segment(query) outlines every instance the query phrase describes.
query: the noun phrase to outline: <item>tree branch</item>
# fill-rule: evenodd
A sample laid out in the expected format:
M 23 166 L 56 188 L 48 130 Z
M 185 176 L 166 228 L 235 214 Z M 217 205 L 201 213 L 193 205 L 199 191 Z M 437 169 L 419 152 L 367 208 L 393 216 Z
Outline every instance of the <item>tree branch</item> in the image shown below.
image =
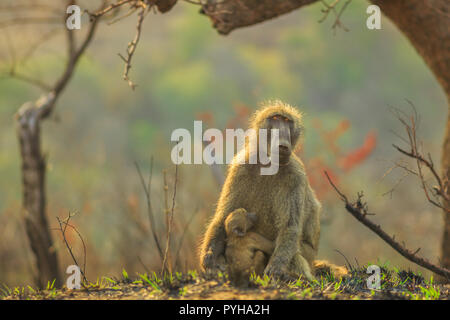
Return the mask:
M 281 1 L 263 0 L 208 0 L 202 6 L 202 13 L 206 14 L 211 19 L 213 26 L 221 34 L 228 34 L 233 30 L 238 28 L 252 25 L 277 17 L 309 4 L 316 2 L 318 0 L 285 0 Z
M 407 134 L 407 138 L 402 138 L 406 143 L 411 151 L 408 151 L 394 144 L 393 147 L 402 154 L 416 161 L 417 171 L 416 173 L 420 181 L 426 197 L 429 202 L 438 208 L 443 209 L 445 213 L 450 213 L 450 208 L 447 208 L 446 206 L 431 198 L 428 186 L 424 176 L 423 169 L 424 167 L 428 169 L 437 184 L 434 188 L 435 194 L 443 199 L 444 203 L 449 201 L 449 198 L 447 194 L 448 182 L 444 183 L 440 176 L 437 172 L 430 154 L 428 154 L 427 158 L 422 154 L 420 146 L 417 136 L 418 116 L 415 107 L 412 102 L 408 101 L 414 111 L 412 115 L 409 116 L 399 109 L 391 108 L 392 112 L 402 124 Z
M 419 257 L 416 255 L 420 249 L 418 250 L 412 251 L 408 249 L 395 240 L 395 237 L 390 236 L 378 225 L 369 220 L 366 216 L 369 215 L 366 204 L 362 203 L 362 194 L 358 194 L 358 200 L 354 203 L 350 203 L 347 197 L 336 187 L 325 170 L 325 174 L 330 184 L 338 194 L 345 204 L 345 209 L 360 222 L 376 234 L 395 250 L 408 260 L 421 266 L 431 271 L 448 279 L 450 279 L 450 270 L 436 265 L 424 258 Z
M 140 39 L 143 21 L 147 10 L 151 8 L 151 6 L 148 7 L 143 5 L 140 10 L 138 16 L 138 20 L 136 26 L 136 34 L 133 40 L 128 44 L 127 51 L 127 56 L 125 57 L 119 53 L 119 55 L 125 63 L 124 71 L 123 75 L 123 79 L 128 82 L 128 84 L 134 91 L 136 84 L 132 82 L 129 76 L 129 72 L 131 68 L 131 61 L 136 49 Z
M 150 172 L 147 185 L 142 174 L 139 164 L 135 162 L 136 169 L 140 179 L 145 194 L 147 206 L 147 211 L 150 224 L 150 229 L 158 251 L 161 261 L 165 260 L 164 259 L 164 255 L 156 231 L 154 218 L 151 201 L 151 186 L 153 167 L 153 156 L 150 163 Z

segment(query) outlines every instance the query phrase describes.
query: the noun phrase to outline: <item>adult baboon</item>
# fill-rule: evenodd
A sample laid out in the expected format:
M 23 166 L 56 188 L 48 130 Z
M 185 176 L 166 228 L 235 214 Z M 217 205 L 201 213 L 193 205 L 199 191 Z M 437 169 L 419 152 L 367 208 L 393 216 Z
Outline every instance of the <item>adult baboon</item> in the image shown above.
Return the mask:
M 239 208 L 230 213 L 226 219 L 224 224 L 226 233 L 226 243 L 225 256 L 227 264 L 227 270 L 230 278 L 233 283 L 239 285 L 243 285 L 247 284 L 250 275 L 253 271 L 258 275 L 262 275 L 267 262 L 274 249 L 274 242 L 267 239 L 251 230 L 257 221 L 257 215 L 242 208 Z
M 257 164 L 248 164 L 252 150 L 248 143 L 236 156 L 233 160 L 245 158 L 245 164 L 240 161 L 235 161 L 230 165 L 226 180 L 222 190 L 215 214 L 208 226 L 202 242 L 200 256 L 200 263 L 203 269 L 207 270 L 219 268 L 225 270 L 223 263 L 226 244 L 226 236 L 224 221 L 230 213 L 239 208 L 243 208 L 250 212 L 255 212 L 258 217 L 253 230 L 271 241 L 275 241 L 275 249 L 265 269 L 265 273 L 280 278 L 287 274 L 302 275 L 308 279 L 313 279 L 313 262 L 317 254 L 320 229 L 319 214 L 321 206 L 309 184 L 303 164 L 299 158 L 292 152 L 298 142 L 303 130 L 302 125 L 302 114 L 294 108 L 280 101 L 273 101 L 268 103 L 255 113 L 251 118 L 250 127 L 256 130 L 259 139 L 259 129 L 268 129 L 268 137 L 272 136 L 270 129 L 279 129 L 279 169 L 277 173 L 272 175 L 260 175 L 261 164 L 259 159 Z M 271 150 L 269 137 L 267 150 Z

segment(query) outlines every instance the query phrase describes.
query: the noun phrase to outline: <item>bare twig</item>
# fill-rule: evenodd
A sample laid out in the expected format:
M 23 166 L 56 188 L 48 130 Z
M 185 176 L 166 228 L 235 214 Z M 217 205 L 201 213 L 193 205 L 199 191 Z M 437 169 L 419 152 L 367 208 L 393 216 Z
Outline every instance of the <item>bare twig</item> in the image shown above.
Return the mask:
M 163 253 L 158 236 L 156 232 L 154 217 L 151 202 L 151 184 L 153 168 L 153 158 L 152 156 L 150 166 L 150 172 L 147 185 L 146 184 L 143 175 L 139 166 L 137 162 L 135 162 L 135 165 L 146 197 L 147 209 L 150 225 L 150 229 L 152 233 L 152 236 L 154 240 L 160 257 L 162 262 L 164 257 Z
M 176 252 L 175 259 L 175 263 L 174 270 L 176 270 L 179 263 L 180 253 L 183 243 L 185 236 L 190 225 L 194 219 L 198 210 L 197 208 L 196 210 L 194 210 L 186 224 L 181 235 L 178 245 L 178 248 Z
M 94 13 L 87 13 L 93 18 L 97 18 L 102 16 L 119 7 L 128 3 L 135 3 L 138 1 L 136 0 L 121 0 L 109 6 Z
M 50 91 L 52 88 L 52 86 L 36 78 L 21 74 L 16 71 L 15 68 L 11 68 L 10 72 L 8 73 L 8 77 L 16 79 L 25 82 L 34 86 L 46 92 Z
M 86 283 L 88 283 L 88 281 L 85 274 L 86 274 L 86 246 L 84 240 L 82 236 L 75 226 L 74 226 L 68 223 L 73 215 L 69 213 L 68 217 L 66 219 L 62 220 L 58 217 L 56 217 L 59 224 L 59 231 L 61 232 L 63 240 L 67 248 L 72 259 L 77 267 L 79 268 L 85 282 Z M 69 227 L 73 229 L 76 233 L 81 241 L 83 246 L 83 268 L 80 268 L 80 266 L 72 250 L 72 248 L 68 242 L 66 237 L 66 233 L 67 227 Z M 87 289 L 84 284 L 82 285 Z
M 421 266 L 431 271 L 448 279 L 450 279 L 450 270 L 438 266 L 423 258 L 417 256 L 418 250 L 414 252 L 406 248 L 404 244 L 397 242 L 394 237 L 389 236 L 382 228 L 366 218 L 367 214 L 367 208 L 365 205 L 361 205 L 361 194 L 358 195 L 358 200 L 354 203 L 350 203 L 347 197 L 336 187 L 325 170 L 325 174 L 330 184 L 336 191 L 345 204 L 345 208 L 350 214 L 376 234 L 395 250 L 408 260 Z
M 120 58 L 125 62 L 125 65 L 123 75 L 123 79 L 128 82 L 128 85 L 134 90 L 137 85 L 130 80 L 129 76 L 129 72 L 131 68 L 131 61 L 136 49 L 139 42 L 143 23 L 146 11 L 149 7 L 142 5 L 142 6 L 138 14 L 138 20 L 136 26 L 136 34 L 133 40 L 128 44 L 127 51 L 127 56 L 125 57 L 119 53 Z
M 173 222 L 174 212 L 175 203 L 177 187 L 178 177 L 178 164 L 176 164 L 175 167 L 175 174 L 174 191 L 172 201 L 172 206 L 168 227 L 167 237 L 166 240 L 166 244 L 163 263 L 162 266 L 162 272 L 166 271 L 166 264 L 170 249 L 170 240 Z M 169 265 L 168 271 L 171 272 L 171 266 Z
M 128 12 L 127 12 L 123 15 L 107 23 L 109 25 L 111 25 L 126 18 L 134 13 L 139 8 L 135 7 L 131 7 Z
M 326 19 L 331 11 L 333 12 L 335 16 L 335 20 L 332 26 L 334 33 L 336 33 L 336 29 L 339 27 L 343 29 L 343 30 L 347 32 L 349 31 L 344 25 L 340 19 L 343 13 L 351 1 L 352 0 L 347 0 L 342 6 L 338 12 L 336 8 L 336 7 L 340 0 L 335 0 L 333 3 L 329 4 L 323 0 L 321 0 L 321 2 L 325 7 L 322 11 L 324 15 L 322 17 L 318 22 L 321 23 L 326 20 Z
M 395 108 L 391 108 L 392 112 L 402 124 L 407 134 L 407 138 L 401 140 L 405 140 L 410 150 L 408 151 L 394 144 L 393 147 L 402 154 L 416 161 L 417 172 L 415 171 L 407 170 L 408 172 L 416 174 L 419 178 L 423 190 L 428 202 L 439 208 L 444 210 L 446 213 L 450 213 L 450 209 L 431 197 L 431 191 L 425 179 L 423 170 L 424 168 L 428 169 L 437 185 L 432 189 L 437 197 L 439 197 L 446 202 L 450 200 L 446 191 L 448 187 L 448 182 L 443 182 L 440 176 L 437 172 L 430 154 L 425 157 L 421 151 L 421 143 L 419 143 L 417 136 L 418 116 L 415 108 L 411 101 L 407 101 L 413 109 L 413 115 L 408 116 L 405 112 Z M 399 166 L 406 170 L 404 166 Z

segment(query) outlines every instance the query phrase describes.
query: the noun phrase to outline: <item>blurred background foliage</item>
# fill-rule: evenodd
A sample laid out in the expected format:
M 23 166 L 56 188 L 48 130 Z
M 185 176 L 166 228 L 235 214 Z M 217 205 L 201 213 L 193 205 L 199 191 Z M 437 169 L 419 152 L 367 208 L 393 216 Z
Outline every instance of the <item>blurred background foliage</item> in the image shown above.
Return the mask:
M 150 172 L 150 156 L 154 158 L 151 197 L 160 237 L 164 237 L 165 196 L 172 197 L 174 182 L 174 166 L 170 160 L 170 133 L 177 128 L 193 129 L 193 120 L 200 119 L 217 128 L 245 126 L 247 117 L 262 100 L 276 98 L 297 106 L 305 113 L 305 139 L 299 152 L 307 165 L 310 177 L 324 205 L 321 242 L 319 256 L 341 265 L 346 262 L 334 249 L 341 251 L 352 262 L 390 261 L 393 265 L 421 270 L 404 259 L 349 215 L 325 182 L 322 172 L 326 168 L 349 195 L 364 189 L 370 211 L 378 214 L 373 219 L 412 248 L 422 247 L 421 254 L 437 262 L 442 226 L 441 213 L 426 202 L 419 184 L 410 176 L 396 186 L 403 173 L 394 171 L 383 178 L 385 172 L 399 156 L 392 148 L 391 143 L 401 143 L 393 132 L 398 132 L 403 128 L 388 110 L 391 105 L 410 112 L 406 98 L 414 103 L 421 118 L 419 132 L 426 150 L 430 152 L 438 166 L 447 107 L 444 95 L 427 67 L 407 41 L 386 18 L 382 19 L 382 30 L 372 31 L 365 27 L 367 3 L 354 0 L 341 18 L 350 32 L 339 30 L 333 35 L 331 18 L 319 24 L 321 3 L 262 24 L 237 31 L 226 37 L 218 35 L 205 17 L 198 14 L 198 7 L 181 2 L 169 14 L 149 16 L 144 23 L 142 37 L 132 64 L 131 77 L 138 86 L 134 93 L 122 79 L 123 63 L 116 53 L 123 53 L 135 31 L 135 16 L 110 25 L 102 24 L 92 44 L 59 102 L 52 120 L 43 125 L 43 147 L 48 157 L 48 214 L 51 227 L 57 227 L 56 216 L 65 217 L 70 212 L 78 212 L 71 221 L 81 232 L 87 244 L 87 276 L 119 275 L 123 266 L 129 273 L 158 268 L 160 260 L 149 232 L 145 198 L 134 163 L 139 163 L 145 176 Z M 45 32 L 41 28 L 29 26 L 0 29 L 0 187 L 0 282 L 12 285 L 29 284 L 33 278 L 32 258 L 21 222 L 21 186 L 19 150 L 15 133 L 14 114 L 23 103 L 38 96 L 40 90 L 6 76 L 13 55 L 19 56 Z M 181 165 L 180 169 L 175 212 L 175 249 L 182 242 L 178 265 L 179 270 L 196 268 L 197 243 L 208 219 L 213 212 L 220 190 L 207 165 Z M 19 68 L 20 72 L 44 79 L 54 79 L 64 64 L 64 32 L 61 25 L 56 25 L 57 35 L 36 50 L 32 57 Z M 72 262 L 56 230 L 53 234 L 63 270 Z M 69 240 L 77 255 L 82 256 L 82 247 L 75 234 L 69 234 Z M 163 170 L 167 170 L 167 195 L 164 189 Z

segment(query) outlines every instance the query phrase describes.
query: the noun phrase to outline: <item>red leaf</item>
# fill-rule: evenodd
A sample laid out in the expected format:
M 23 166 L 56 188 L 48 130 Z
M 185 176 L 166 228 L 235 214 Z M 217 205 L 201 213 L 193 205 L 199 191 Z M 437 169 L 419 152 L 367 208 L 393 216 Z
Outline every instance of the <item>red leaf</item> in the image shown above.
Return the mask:
M 373 151 L 376 145 L 377 140 L 376 133 L 372 131 L 368 133 L 362 146 L 353 151 L 350 152 L 345 156 L 340 159 L 338 163 L 340 168 L 344 170 L 344 171 L 348 171 L 352 169 L 356 166 L 363 162 Z

